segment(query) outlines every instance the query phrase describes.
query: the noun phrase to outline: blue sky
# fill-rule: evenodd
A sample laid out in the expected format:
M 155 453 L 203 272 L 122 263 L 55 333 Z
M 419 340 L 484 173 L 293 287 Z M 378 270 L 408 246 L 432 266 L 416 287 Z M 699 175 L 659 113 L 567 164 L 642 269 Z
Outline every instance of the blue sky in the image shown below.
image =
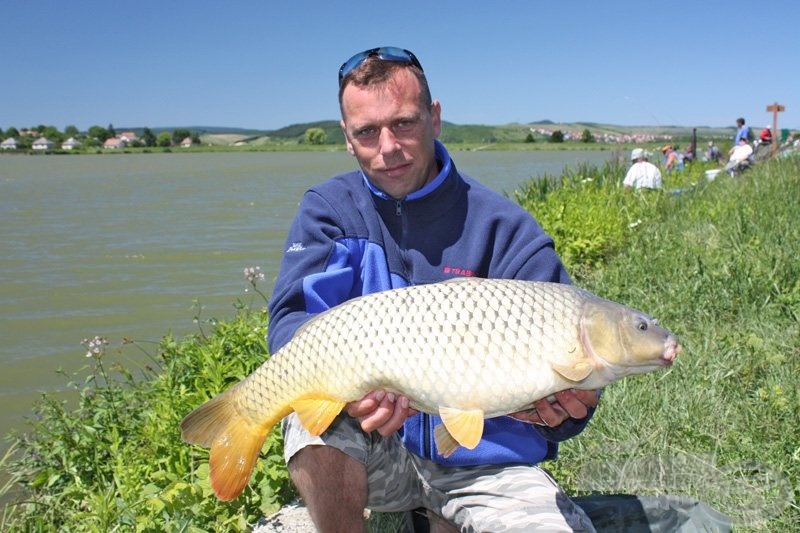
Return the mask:
M 339 65 L 355 52 L 381 45 L 401 46 L 415 52 L 427 73 L 434 97 L 442 101 L 443 119 L 460 124 L 501 124 L 548 119 L 559 122 L 579 121 L 631 125 L 732 126 L 738 115 L 758 129 L 773 121 L 765 106 L 777 101 L 787 108 L 779 117 L 779 127 L 800 128 L 800 6 L 796 0 L 675 2 L 619 1 L 447 1 L 347 2 L 298 0 L 284 1 L 196 1 L 138 0 L 125 2 L 4 0 L 0 5 L 0 34 L 4 46 L 0 63 L 0 128 L 55 125 L 135 127 L 220 126 L 265 129 L 338 117 L 336 76 Z

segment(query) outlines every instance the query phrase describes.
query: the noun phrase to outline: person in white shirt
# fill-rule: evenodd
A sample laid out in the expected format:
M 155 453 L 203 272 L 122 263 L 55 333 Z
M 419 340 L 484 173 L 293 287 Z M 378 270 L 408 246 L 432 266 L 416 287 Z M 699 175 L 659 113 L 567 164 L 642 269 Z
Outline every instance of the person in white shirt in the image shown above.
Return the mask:
M 660 170 L 653 164 L 647 160 L 647 154 L 642 148 L 635 148 L 631 154 L 631 159 L 633 163 L 630 169 L 629 169 L 623 182 L 623 186 L 627 189 L 633 188 L 638 189 L 642 188 L 651 189 L 660 189 L 662 185 L 662 176 Z
M 737 146 L 733 147 L 728 163 L 725 165 L 725 171 L 729 172 L 731 175 L 749 165 L 751 156 L 753 155 L 753 148 L 745 136 L 739 139 Z

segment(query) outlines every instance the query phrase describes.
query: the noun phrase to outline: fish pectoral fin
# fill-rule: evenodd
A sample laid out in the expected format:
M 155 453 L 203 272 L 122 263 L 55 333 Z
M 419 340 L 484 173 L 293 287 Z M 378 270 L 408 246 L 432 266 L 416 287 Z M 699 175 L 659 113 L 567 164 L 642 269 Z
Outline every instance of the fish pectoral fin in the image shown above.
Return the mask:
M 484 424 L 484 411 L 479 409 L 465 410 L 447 407 L 439 407 L 439 415 L 442 419 L 443 425 L 450 437 L 460 445 L 473 450 L 477 445 L 482 437 Z
M 318 436 L 324 432 L 338 415 L 344 407 L 347 402 L 336 400 L 313 398 L 303 399 L 293 401 L 290 405 L 297 414 L 304 428 L 313 436 Z
M 566 365 L 552 364 L 553 370 L 565 378 L 571 381 L 578 382 L 589 376 L 594 369 L 594 366 L 587 360 L 580 360 L 574 363 Z

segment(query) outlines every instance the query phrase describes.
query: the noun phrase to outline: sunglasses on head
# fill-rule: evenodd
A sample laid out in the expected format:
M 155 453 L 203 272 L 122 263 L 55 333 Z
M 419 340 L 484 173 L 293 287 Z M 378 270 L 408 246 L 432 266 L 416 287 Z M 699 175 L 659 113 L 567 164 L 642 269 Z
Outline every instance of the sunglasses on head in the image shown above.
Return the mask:
M 409 64 L 417 67 L 422 71 L 422 66 L 414 54 L 408 50 L 395 47 L 379 47 L 364 51 L 354 55 L 340 66 L 338 77 L 339 85 L 341 86 L 343 79 L 351 72 L 363 63 L 367 59 L 371 57 L 376 57 L 381 60 Z

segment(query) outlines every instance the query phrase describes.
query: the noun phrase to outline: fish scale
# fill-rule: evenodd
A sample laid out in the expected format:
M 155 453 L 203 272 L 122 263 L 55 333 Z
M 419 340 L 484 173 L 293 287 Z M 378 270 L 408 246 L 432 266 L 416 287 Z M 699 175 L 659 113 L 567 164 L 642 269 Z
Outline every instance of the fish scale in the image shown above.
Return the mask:
M 474 448 L 482 437 L 483 419 L 529 409 L 534 401 L 568 388 L 594 389 L 631 374 L 646 372 L 670 365 L 681 348 L 674 336 L 648 315 L 569 285 L 528 281 L 461 278 L 451 281 L 380 292 L 352 299 L 308 320 L 292 339 L 242 382 L 194 410 L 181 422 L 183 440 L 211 447 L 211 475 L 213 491 L 222 499 L 232 499 L 243 490 L 267 433 L 281 418 L 294 411 L 311 434 L 321 434 L 348 403 L 359 399 L 374 390 L 381 389 L 406 396 L 414 409 L 442 416 L 443 424 L 435 429 L 438 452 L 447 457 L 459 446 Z

